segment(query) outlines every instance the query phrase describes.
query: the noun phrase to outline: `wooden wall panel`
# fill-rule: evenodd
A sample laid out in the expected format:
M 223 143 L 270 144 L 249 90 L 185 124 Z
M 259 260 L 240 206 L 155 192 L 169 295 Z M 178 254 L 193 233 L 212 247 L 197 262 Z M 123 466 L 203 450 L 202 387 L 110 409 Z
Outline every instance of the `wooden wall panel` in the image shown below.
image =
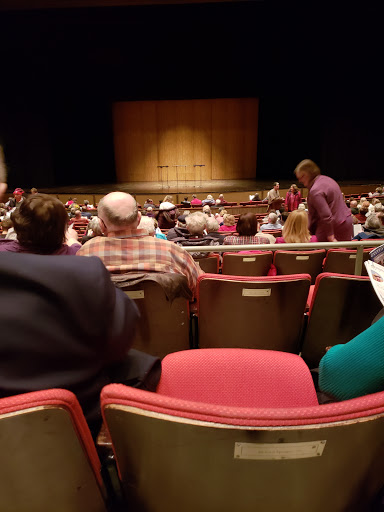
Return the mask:
M 118 182 L 137 181 L 184 182 L 217 179 L 234 179 L 255 178 L 256 166 L 257 144 L 258 99 L 216 99 L 214 100 L 186 100 L 135 102 L 120 102 L 113 105 L 116 170 Z

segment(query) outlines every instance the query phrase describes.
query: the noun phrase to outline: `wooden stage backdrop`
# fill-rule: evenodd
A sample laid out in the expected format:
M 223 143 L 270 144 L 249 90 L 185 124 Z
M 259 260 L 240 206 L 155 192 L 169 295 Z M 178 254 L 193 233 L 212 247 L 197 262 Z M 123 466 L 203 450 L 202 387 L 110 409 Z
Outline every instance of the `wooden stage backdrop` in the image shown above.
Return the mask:
M 245 179 L 255 179 L 256 173 L 258 123 L 258 112 L 259 102 L 257 98 L 227 99 L 116 102 L 113 106 L 113 119 L 116 171 L 118 183 L 133 182 L 177 182 L 182 188 L 184 183 L 212 180 Z

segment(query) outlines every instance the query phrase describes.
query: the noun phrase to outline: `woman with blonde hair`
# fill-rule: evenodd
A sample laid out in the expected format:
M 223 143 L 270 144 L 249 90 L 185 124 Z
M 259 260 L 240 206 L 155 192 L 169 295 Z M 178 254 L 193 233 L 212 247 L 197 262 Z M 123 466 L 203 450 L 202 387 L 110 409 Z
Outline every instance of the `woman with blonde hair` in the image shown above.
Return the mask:
M 308 229 L 308 215 L 305 211 L 301 210 L 296 210 L 290 213 L 283 227 L 282 232 L 282 237 L 276 237 L 276 243 L 301 243 L 316 242 L 318 241 L 315 235 L 311 235 Z
M 229 214 L 225 214 L 223 217 L 223 225 L 220 226 L 219 231 L 219 232 L 224 231 L 230 231 L 235 232 L 236 230 L 236 220 L 234 216 Z

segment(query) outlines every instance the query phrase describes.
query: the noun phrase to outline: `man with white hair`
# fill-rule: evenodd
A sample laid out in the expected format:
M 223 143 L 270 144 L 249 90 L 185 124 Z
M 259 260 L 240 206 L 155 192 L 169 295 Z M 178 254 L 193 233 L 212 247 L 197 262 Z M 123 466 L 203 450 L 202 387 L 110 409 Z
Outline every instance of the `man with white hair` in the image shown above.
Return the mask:
M 272 212 L 268 214 L 268 223 L 262 225 L 261 224 L 260 231 L 278 229 L 282 229 L 282 225 L 278 222 L 278 217 L 276 213 Z
M 166 240 L 157 239 L 148 235 L 148 231 L 138 229 L 141 217 L 136 201 L 131 195 L 121 192 L 112 192 L 101 199 L 98 206 L 98 217 L 105 237 L 96 237 L 85 244 L 78 252 L 78 256 L 97 256 L 101 258 L 108 270 L 114 274 L 120 274 L 132 272 L 148 272 L 175 273 L 183 275 L 187 278 L 189 288 L 194 293 L 198 276 L 203 272 L 195 264 L 190 254 L 180 247 Z

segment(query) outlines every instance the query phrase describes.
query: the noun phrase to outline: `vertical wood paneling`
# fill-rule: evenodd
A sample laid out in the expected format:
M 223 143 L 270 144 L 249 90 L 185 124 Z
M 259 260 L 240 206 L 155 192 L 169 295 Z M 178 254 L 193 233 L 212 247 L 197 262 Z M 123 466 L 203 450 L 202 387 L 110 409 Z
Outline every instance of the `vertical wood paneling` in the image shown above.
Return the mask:
M 115 152 L 117 177 L 119 182 L 134 181 L 176 181 L 183 182 L 197 180 L 255 178 L 257 146 L 258 99 L 216 99 L 214 100 L 189 100 L 134 102 L 116 102 L 113 107 Z

